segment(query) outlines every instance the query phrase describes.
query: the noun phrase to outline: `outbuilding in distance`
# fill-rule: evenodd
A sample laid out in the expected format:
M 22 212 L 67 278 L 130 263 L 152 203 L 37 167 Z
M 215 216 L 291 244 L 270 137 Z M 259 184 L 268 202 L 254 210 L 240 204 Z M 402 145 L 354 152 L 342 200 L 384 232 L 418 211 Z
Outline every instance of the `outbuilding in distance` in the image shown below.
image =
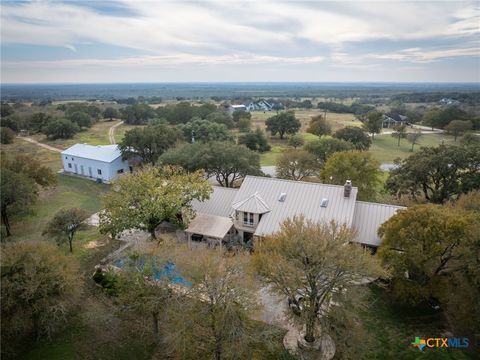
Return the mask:
M 121 152 L 118 145 L 100 145 L 76 144 L 61 152 L 63 167 L 63 172 L 66 174 L 75 175 L 96 180 L 100 182 L 108 182 L 120 175 L 128 172 L 132 172 L 133 168 L 129 164 L 127 160 L 123 160 Z

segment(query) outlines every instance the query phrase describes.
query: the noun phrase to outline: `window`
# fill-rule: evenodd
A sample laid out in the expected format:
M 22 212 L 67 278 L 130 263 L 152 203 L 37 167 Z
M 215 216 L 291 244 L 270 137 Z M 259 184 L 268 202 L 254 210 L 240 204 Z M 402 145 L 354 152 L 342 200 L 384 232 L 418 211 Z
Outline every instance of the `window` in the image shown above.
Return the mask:
M 73 162 L 74 160 L 73 156 L 72 158 L 71 158 Z
M 70 163 L 68 163 L 68 168 L 72 168 L 72 164 Z
M 244 225 L 249 226 L 253 226 L 254 224 L 254 215 L 255 214 L 251 213 L 244 212 L 243 215 L 243 221 Z
M 97 169 L 97 171 L 98 175 L 102 175 L 102 173 L 101 169 Z
M 117 174 L 120 174 L 124 172 L 124 169 L 119 169 L 118 171 L 117 169 Z

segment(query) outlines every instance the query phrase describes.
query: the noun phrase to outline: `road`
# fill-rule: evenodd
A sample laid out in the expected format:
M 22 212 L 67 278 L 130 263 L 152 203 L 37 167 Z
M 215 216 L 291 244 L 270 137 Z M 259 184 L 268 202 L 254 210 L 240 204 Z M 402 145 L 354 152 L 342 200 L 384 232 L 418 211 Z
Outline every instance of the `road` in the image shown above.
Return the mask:
M 119 122 L 115 124 L 109 128 L 108 137 L 109 135 L 109 140 L 110 144 L 116 144 L 114 133 L 115 132 L 115 128 L 124 123 L 122 122 L 124 121 L 119 121 Z
M 31 138 L 27 137 L 17 136 L 17 138 L 34 144 L 41 147 L 52 151 L 59 152 L 59 153 L 62 152 L 62 149 L 59 149 L 54 147 L 37 141 Z
M 432 131 L 432 128 L 430 127 L 418 125 L 413 125 L 412 128 L 418 130 L 423 134 L 438 134 L 446 132 L 444 130 L 435 128 Z M 393 133 L 393 130 L 386 130 L 388 131 L 383 131 L 379 134 L 376 134 L 376 136 L 383 135 L 389 135 Z

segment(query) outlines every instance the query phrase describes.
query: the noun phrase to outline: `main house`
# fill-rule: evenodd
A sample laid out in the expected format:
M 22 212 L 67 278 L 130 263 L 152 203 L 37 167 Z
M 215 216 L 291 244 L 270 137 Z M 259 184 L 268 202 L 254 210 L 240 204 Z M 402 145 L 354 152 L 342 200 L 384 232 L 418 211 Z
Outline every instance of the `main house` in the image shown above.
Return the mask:
M 310 220 L 321 222 L 328 222 L 332 220 L 356 229 L 357 233 L 357 242 L 374 250 L 380 245 L 380 239 L 377 234 L 378 227 L 403 207 L 360 201 L 356 200 L 358 189 L 352 185 L 348 180 L 344 186 L 295 181 L 264 177 L 247 176 L 239 189 L 215 187 L 209 199 L 203 202 L 195 201 L 192 206 L 196 211 L 196 216 L 190 223 L 186 231 L 189 242 L 196 241 L 207 242 L 215 246 L 227 243 L 235 236 L 245 243 L 257 237 L 263 237 L 274 233 L 278 231 L 282 222 L 288 218 L 301 215 Z
M 127 161 L 122 159 L 122 155 L 117 145 L 100 145 L 76 144 L 61 152 L 64 173 L 94 179 L 100 182 L 108 182 L 116 178 L 118 175 L 132 171 L 132 168 Z

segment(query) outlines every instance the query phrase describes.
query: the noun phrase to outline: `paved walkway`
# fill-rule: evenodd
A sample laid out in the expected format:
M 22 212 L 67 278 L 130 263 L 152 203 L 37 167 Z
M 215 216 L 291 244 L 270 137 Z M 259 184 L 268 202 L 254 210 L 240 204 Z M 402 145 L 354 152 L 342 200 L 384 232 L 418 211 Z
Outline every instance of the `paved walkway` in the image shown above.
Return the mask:
M 116 144 L 114 133 L 115 132 L 115 128 L 124 123 L 122 122 L 124 121 L 119 121 L 119 122 L 115 124 L 109 128 L 108 137 L 109 135 L 109 140 L 110 144 Z
M 46 149 L 56 152 L 62 152 L 63 150 L 37 141 L 31 138 L 27 137 L 17 136 L 17 138 L 29 142 Z

